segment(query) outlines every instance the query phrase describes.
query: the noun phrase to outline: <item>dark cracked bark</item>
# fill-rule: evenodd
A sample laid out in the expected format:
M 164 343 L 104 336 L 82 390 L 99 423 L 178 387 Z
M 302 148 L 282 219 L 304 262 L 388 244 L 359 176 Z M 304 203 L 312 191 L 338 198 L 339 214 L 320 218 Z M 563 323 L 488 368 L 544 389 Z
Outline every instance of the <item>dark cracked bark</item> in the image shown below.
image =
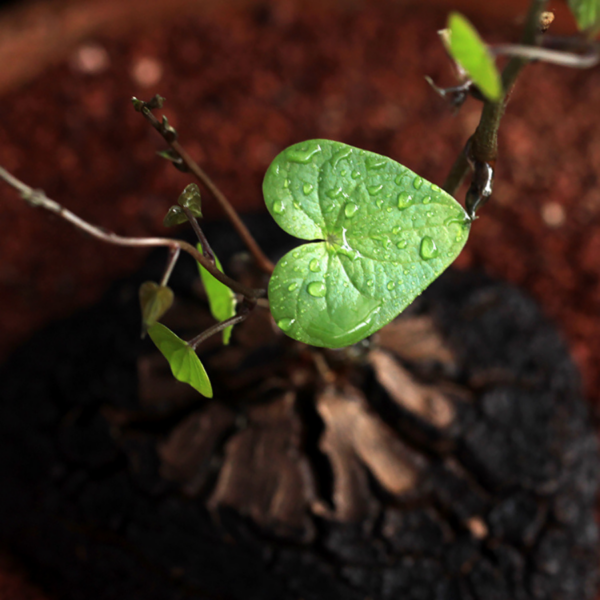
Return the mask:
M 579 388 L 579 377 L 559 336 L 528 298 L 514 288 L 473 274 L 448 272 L 391 325 L 367 342 L 347 351 L 314 352 L 282 336 L 262 311 L 235 329 L 232 347 L 222 348 L 216 336 L 202 351 L 215 388 L 215 400 L 207 401 L 171 379 L 167 365 L 138 340 L 136 287 L 151 276 L 152 265 L 139 278 L 118 284 L 99 306 L 43 331 L 6 363 L 1 372 L 0 441 L 0 532 L 43 584 L 62 598 L 167 600 L 185 598 L 261 599 L 351 599 L 577 600 L 594 598 L 597 580 L 597 529 L 593 516 L 598 478 L 598 447 Z M 172 327 L 191 334 L 211 321 L 194 285 L 189 283 L 193 265 L 176 275 L 177 304 L 168 318 Z M 230 269 L 248 284 L 256 277 L 239 258 Z M 219 228 L 211 234 L 218 255 L 225 256 L 228 240 Z M 257 234 L 268 240 L 276 235 L 263 223 Z

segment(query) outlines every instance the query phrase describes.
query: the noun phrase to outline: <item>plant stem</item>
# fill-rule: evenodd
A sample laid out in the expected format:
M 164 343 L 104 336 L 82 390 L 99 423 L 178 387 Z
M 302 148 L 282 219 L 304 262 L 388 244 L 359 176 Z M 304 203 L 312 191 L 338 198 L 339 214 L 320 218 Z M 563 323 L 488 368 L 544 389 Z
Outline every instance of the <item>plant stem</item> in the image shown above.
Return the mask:
M 188 345 L 195 350 L 204 341 L 210 337 L 222 331 L 230 326 L 236 325 L 244 321 L 252 311 L 256 305 L 256 301 L 248 302 L 246 299 L 239 307 L 239 312 L 232 317 L 214 325 L 209 328 L 188 342 Z
M 168 134 L 164 126 L 153 114 L 149 108 L 144 108 L 141 112 L 151 124 L 161 135 L 174 151 L 178 153 L 185 165 L 212 194 L 222 207 L 233 226 L 254 258 L 258 266 L 266 273 L 272 274 L 274 270 L 274 265 L 263 252 L 229 201 L 216 185 L 173 136 Z
M 196 218 L 188 208 L 184 207 L 183 206 L 183 210 L 187 217 L 201 245 L 204 256 L 211 261 L 216 264 L 215 256 L 210 245 L 199 224 Z
M 169 248 L 173 251 L 182 250 L 189 254 L 204 267 L 217 279 L 237 293 L 252 300 L 264 295 L 266 291 L 249 288 L 233 280 L 216 268 L 215 264 L 207 258 L 192 245 L 182 240 L 167 238 L 140 238 L 124 237 L 90 224 L 56 202 L 47 197 L 43 191 L 33 189 L 12 175 L 0 165 L 0 178 L 20 192 L 21 196 L 32 206 L 43 208 L 61 217 L 83 231 L 98 239 L 111 244 L 134 247 L 157 247 L 164 246 Z
M 540 47 L 517 44 L 503 44 L 489 48 L 493 55 L 498 56 L 502 55 L 507 56 L 519 57 L 530 60 L 537 60 L 561 66 L 584 69 L 593 67 L 600 62 L 600 52 L 597 47 L 591 48 L 586 54 L 579 54 Z
M 180 254 L 180 248 L 171 248 L 169 253 L 169 257 L 161 281 L 160 285 L 163 287 L 167 285 L 168 281 Z
M 515 82 L 520 72 L 531 59 L 521 56 L 515 56 L 509 60 L 502 73 L 502 80 L 504 92 L 504 98 L 498 102 L 485 101 L 478 126 L 470 141 L 470 155 L 476 161 L 494 164 L 497 157 L 498 139 L 498 129 L 509 97 Z M 522 40 L 522 45 L 536 46 L 540 17 L 548 0 L 532 0 L 528 13 Z M 457 158 L 443 187 L 449 194 L 454 195 L 464 180 L 470 168 L 465 152 L 461 152 Z

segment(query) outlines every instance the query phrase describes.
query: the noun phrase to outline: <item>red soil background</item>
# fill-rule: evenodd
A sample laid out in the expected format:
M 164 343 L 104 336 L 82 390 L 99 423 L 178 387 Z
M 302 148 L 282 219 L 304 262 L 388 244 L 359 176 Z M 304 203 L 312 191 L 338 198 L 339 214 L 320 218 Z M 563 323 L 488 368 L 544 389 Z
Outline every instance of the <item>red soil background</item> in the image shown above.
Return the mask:
M 22 6 L 0 17 L 0 164 L 88 220 L 125 235 L 163 235 L 162 217 L 190 179 L 154 155 L 165 145 L 129 103 L 132 94 L 145 99 L 158 92 L 167 97 L 164 112 L 180 133 L 180 139 L 242 212 L 262 210 L 261 183 L 265 168 L 281 149 L 304 138 L 328 137 L 388 155 L 440 185 L 453 161 L 478 122 L 480 105 L 471 99 L 456 116 L 423 80 L 427 74 L 442 86 L 454 84 L 451 65 L 436 37 L 448 14 L 444 2 L 270 0 L 263 2 L 233 2 L 230 8 L 185 0 L 149 0 L 142 5 L 132 0 L 53 1 Z M 481 269 L 528 289 L 563 332 L 583 375 L 586 392 L 592 404 L 600 400 L 600 69 L 577 71 L 535 64 L 517 84 L 500 132 L 500 154 L 493 199 L 482 211 L 457 266 Z M 45 323 L 93 302 L 117 278 L 135 270 L 145 258 L 142 251 L 110 247 L 85 237 L 57 218 L 28 207 L 5 185 L 0 185 L 0 359 Z M 489 41 L 517 40 L 527 2 L 518 0 L 490 4 L 485 15 L 476 1 L 460 0 L 451 7 L 465 10 Z M 28 585 L 13 563 L 0 557 L 0 600 L 45 597 Z M 557 1 L 554 33 L 571 31 L 574 25 L 564 5 Z M 221 215 L 205 194 L 204 206 L 208 218 Z

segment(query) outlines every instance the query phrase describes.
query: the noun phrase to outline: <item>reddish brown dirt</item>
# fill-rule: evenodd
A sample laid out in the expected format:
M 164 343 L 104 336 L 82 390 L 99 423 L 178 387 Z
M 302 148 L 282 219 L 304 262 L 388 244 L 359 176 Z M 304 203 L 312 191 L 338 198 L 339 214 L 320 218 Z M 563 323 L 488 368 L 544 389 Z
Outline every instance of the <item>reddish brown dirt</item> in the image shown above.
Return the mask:
M 470 100 L 456 117 L 423 81 L 426 73 L 442 85 L 453 83 L 451 67 L 437 39 L 436 30 L 444 25 L 444 10 L 408 8 L 384 2 L 352 3 L 352 8 L 300 8 L 294 1 L 274 0 L 258 9 L 233 9 L 189 17 L 173 17 L 129 34 L 96 35 L 85 40 L 68 58 L 21 87 L 1 97 L 0 164 L 90 221 L 127 235 L 159 234 L 164 213 L 190 178 L 154 156 L 164 144 L 128 103 L 131 95 L 147 98 L 158 91 L 168 99 L 164 112 L 179 131 L 181 140 L 241 210 L 261 210 L 261 177 L 273 157 L 287 145 L 307 138 L 328 137 L 389 155 L 438 184 L 478 122 L 479 104 Z M 600 400 L 600 135 L 600 69 L 584 72 L 538 65 L 530 67 L 515 91 L 501 129 L 501 151 L 493 200 L 482 210 L 458 266 L 482 269 L 527 288 L 562 329 L 582 370 L 588 395 L 594 403 Z M 25 206 L 13 192 L 2 186 L 0 205 L 0 356 L 4 356 L 40 325 L 94 301 L 112 280 L 136 268 L 143 259 L 143 252 L 107 247 L 80 234 L 57 219 Z M 477 22 L 489 39 L 516 39 L 517 29 L 480 18 Z M 9 590 L 15 579 L 0 576 L 0 598 L 26 598 Z M 208 217 L 220 214 L 206 199 Z

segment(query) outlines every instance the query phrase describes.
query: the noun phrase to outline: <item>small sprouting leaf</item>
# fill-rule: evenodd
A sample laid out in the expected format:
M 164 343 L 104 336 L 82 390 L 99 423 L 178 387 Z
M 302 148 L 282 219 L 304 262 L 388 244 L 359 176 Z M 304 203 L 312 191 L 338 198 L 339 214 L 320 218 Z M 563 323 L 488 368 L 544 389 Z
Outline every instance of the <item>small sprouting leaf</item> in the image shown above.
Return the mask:
M 134 96 L 131 100 L 132 100 L 133 106 L 135 111 L 137 112 L 141 112 L 144 107 L 146 103 L 140 100 Z
M 157 93 L 151 100 L 146 103 L 147 107 L 152 110 L 162 108 L 166 99 Z
M 182 208 L 179 206 L 175 205 L 170 207 L 163 221 L 163 225 L 166 227 L 172 227 L 183 223 L 188 221 L 188 219 Z
M 503 91 L 501 78 L 494 61 L 485 44 L 472 24 L 461 14 L 454 12 L 449 15 L 448 26 L 450 34 L 449 50 L 453 58 L 466 72 L 474 83 L 489 100 L 498 101 L 502 97 Z
M 586 30 L 588 29 L 595 33 L 600 27 L 600 0 L 568 0 L 569 6 L 576 20 L 578 26 L 580 30 Z
M 201 197 L 199 187 L 195 184 L 189 184 L 180 195 L 178 199 L 178 204 L 170 207 L 163 221 L 164 227 L 170 227 L 178 225 L 188 221 L 188 218 L 183 209 L 187 208 L 195 218 L 202 218 L 201 205 Z
M 176 379 L 190 385 L 205 397 L 212 398 L 213 394 L 211 383 L 203 366 L 194 349 L 186 342 L 160 323 L 156 323 L 148 328 L 148 334 L 154 343 L 169 363 L 173 374 Z
M 311 140 L 290 147 L 276 157 L 267 171 L 263 185 L 264 200 L 277 223 L 287 232 L 299 238 L 312 241 L 289 252 L 278 262 L 269 284 L 270 309 L 279 327 L 292 338 L 316 346 L 339 348 L 358 342 L 390 322 L 451 264 L 464 246 L 469 232 L 470 222 L 463 208 L 449 195 L 389 158 L 329 140 Z
M 149 327 L 156 323 L 167 311 L 173 305 L 174 295 L 170 288 L 166 286 L 162 286 L 152 281 L 146 281 L 140 287 L 139 292 L 139 296 L 142 313 L 142 319 L 144 332 Z
M 201 204 L 201 196 L 199 188 L 196 184 L 192 183 L 187 186 L 179 197 L 178 203 L 181 207 L 189 209 L 195 217 L 200 218 L 202 217 Z
M 236 304 L 235 295 L 231 289 L 219 281 L 199 263 L 197 263 L 202 281 L 206 291 L 212 316 L 217 320 L 221 322 L 236 315 Z M 233 326 L 229 326 L 223 330 L 223 342 L 226 346 L 229 343 Z M 215 262 L 218 269 L 223 272 L 220 262 L 215 255 Z M 199 242 L 196 247 L 202 254 L 202 247 Z
M 177 132 L 169 123 L 167 117 L 163 115 L 162 120 L 162 129 L 161 133 L 168 142 L 172 142 L 177 140 L 178 136 Z
M 169 148 L 169 149 L 158 151 L 155 153 L 162 158 L 171 162 L 179 171 L 184 172 L 189 172 L 189 168 L 187 166 L 184 162 L 181 156 L 174 150 Z
M 158 94 L 156 94 L 150 101 L 146 102 L 142 101 L 135 97 L 132 97 L 132 101 L 134 108 L 137 112 L 141 112 L 153 110 L 157 108 L 162 108 L 166 99 Z

